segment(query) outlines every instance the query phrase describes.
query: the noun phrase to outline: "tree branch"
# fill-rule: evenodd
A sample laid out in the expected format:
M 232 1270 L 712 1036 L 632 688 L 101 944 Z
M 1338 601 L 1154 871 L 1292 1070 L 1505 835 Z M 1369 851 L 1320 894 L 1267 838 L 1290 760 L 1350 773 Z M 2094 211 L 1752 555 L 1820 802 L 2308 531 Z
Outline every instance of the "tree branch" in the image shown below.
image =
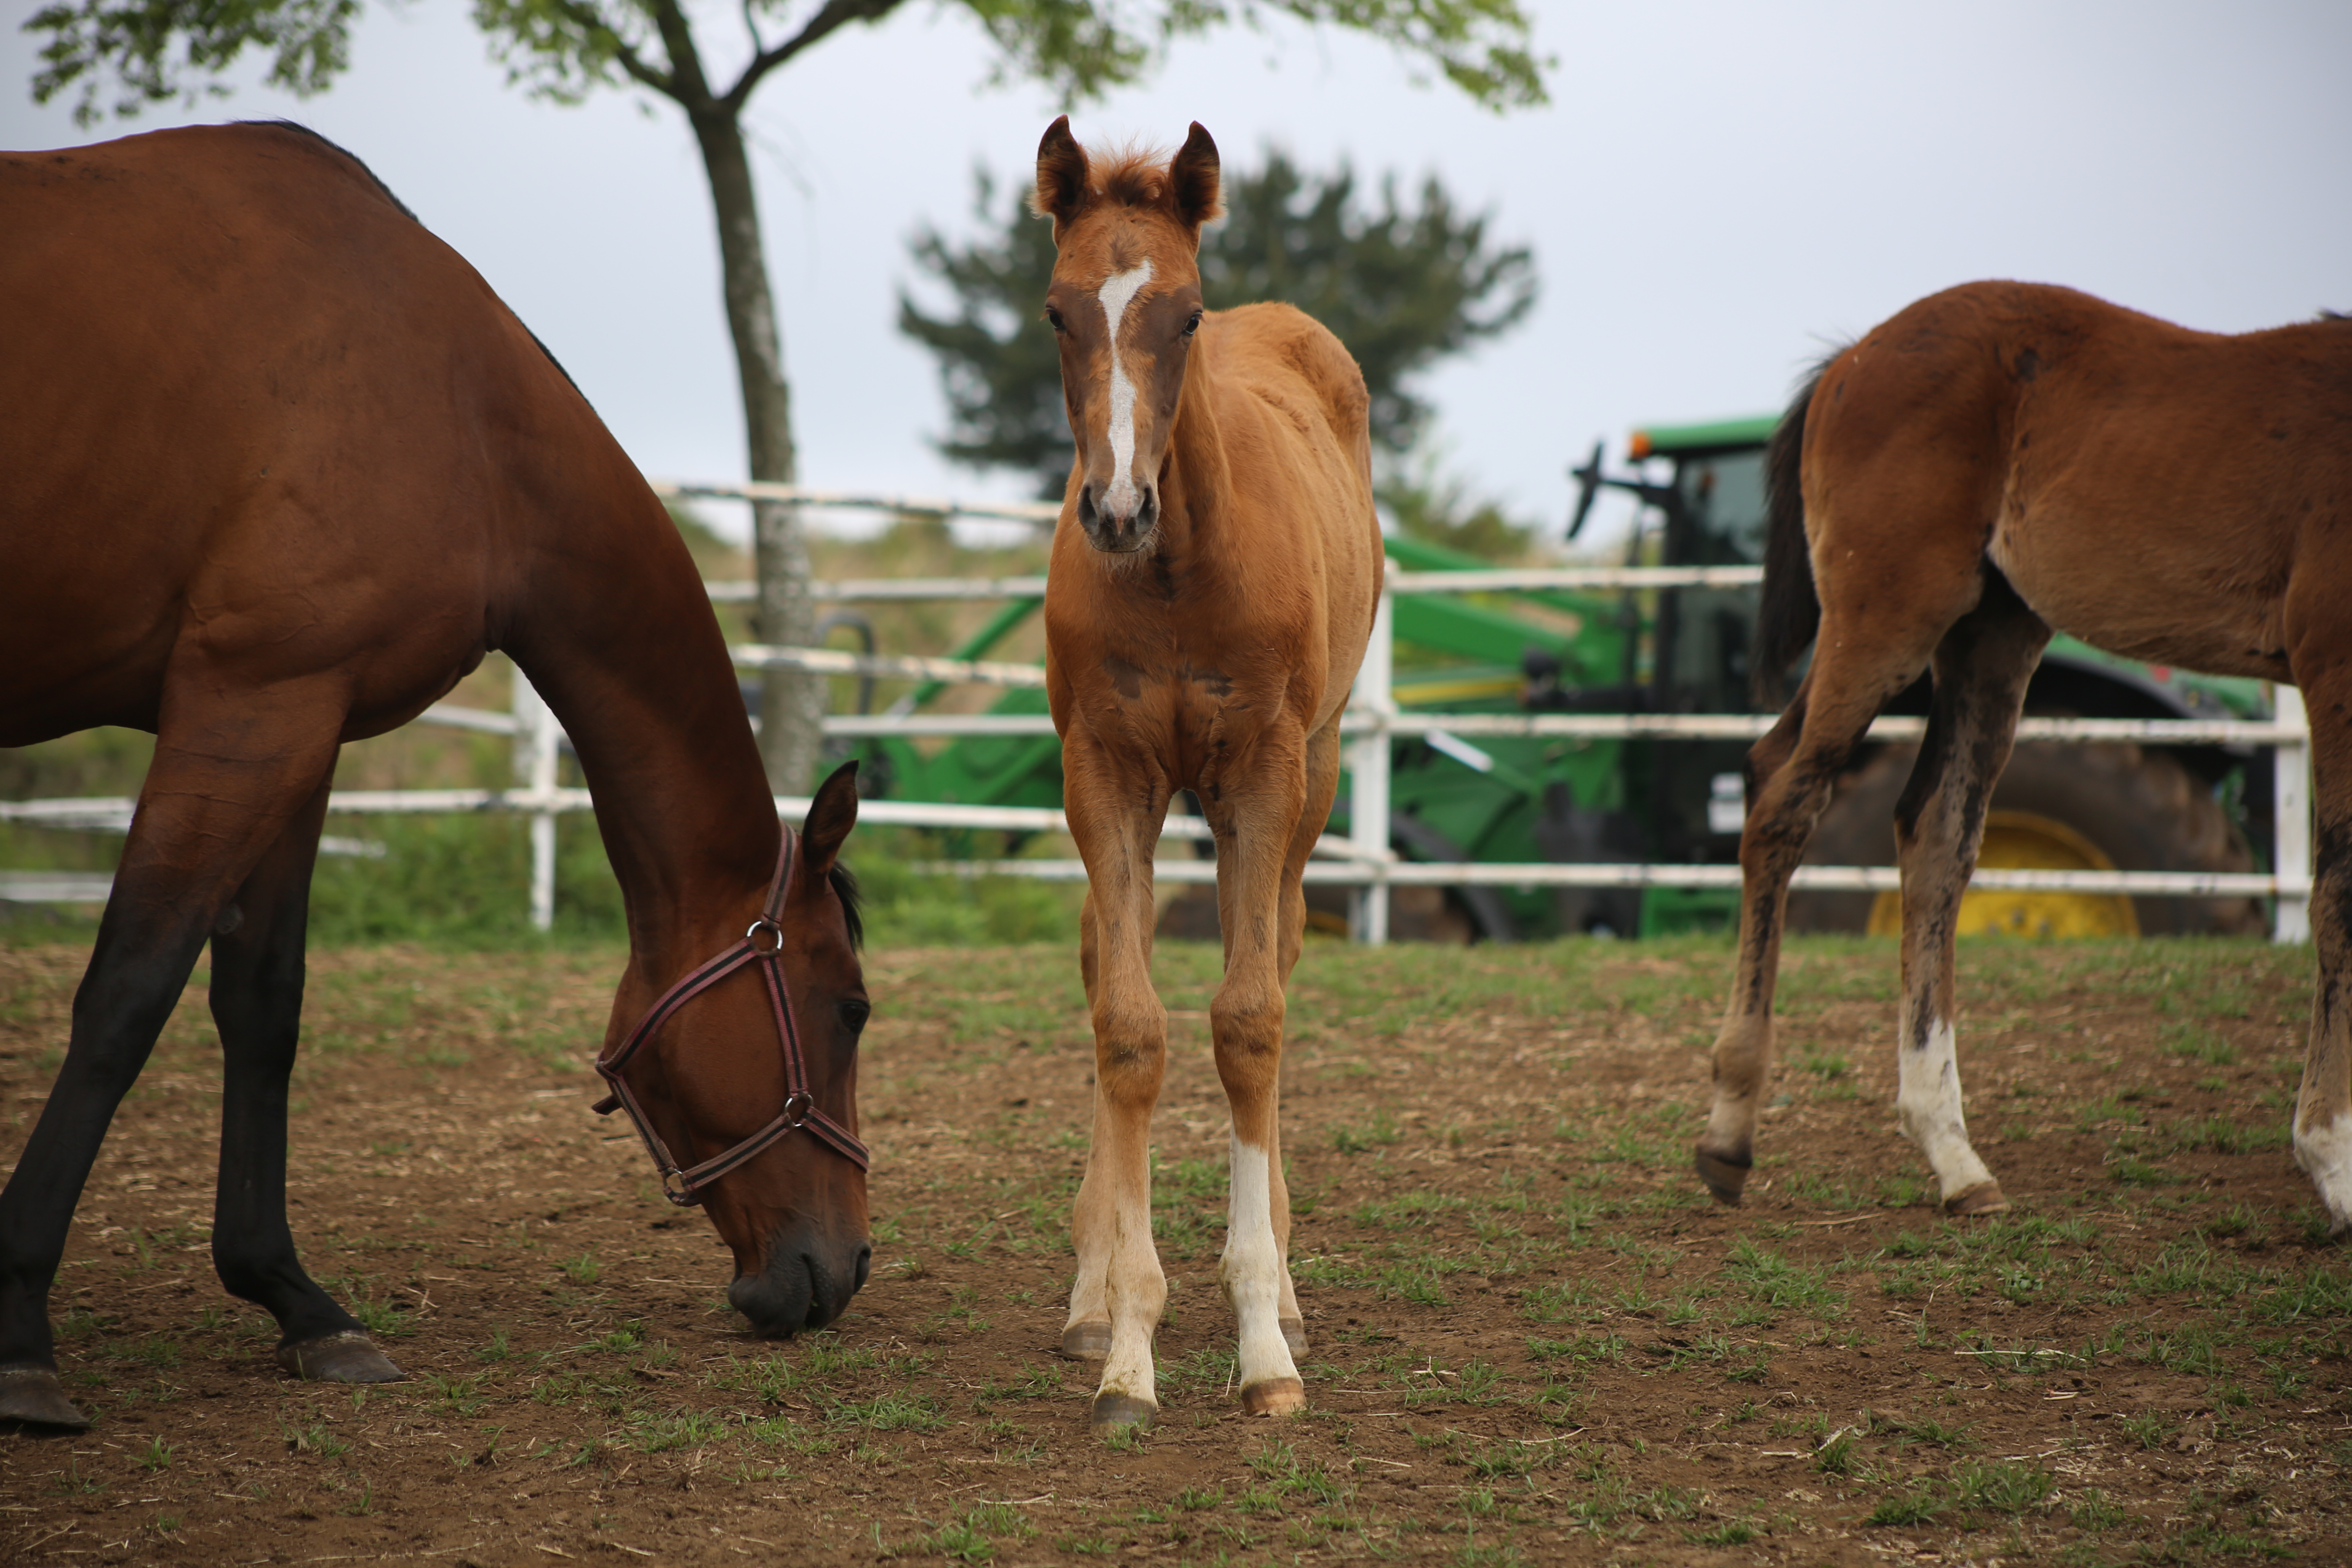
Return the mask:
M 904 0 L 828 0 L 797 34 L 777 45 L 759 52 L 719 101 L 739 113 L 751 92 L 767 73 L 851 22 L 876 21 L 898 8 Z
M 601 36 L 610 39 L 613 57 L 626 75 L 645 86 L 683 103 L 677 81 L 671 73 L 663 72 L 646 62 L 586 0 L 549 0 L 551 7 L 592 37 Z

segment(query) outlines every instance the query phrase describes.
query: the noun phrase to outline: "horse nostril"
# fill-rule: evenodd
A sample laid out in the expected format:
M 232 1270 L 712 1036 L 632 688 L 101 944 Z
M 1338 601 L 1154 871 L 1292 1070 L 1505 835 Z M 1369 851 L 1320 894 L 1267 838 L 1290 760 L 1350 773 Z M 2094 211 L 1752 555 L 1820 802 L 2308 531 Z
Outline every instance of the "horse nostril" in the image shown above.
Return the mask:
M 872 1256 L 872 1248 L 869 1245 L 860 1247 L 856 1257 L 856 1289 L 864 1289 L 869 1279 Z

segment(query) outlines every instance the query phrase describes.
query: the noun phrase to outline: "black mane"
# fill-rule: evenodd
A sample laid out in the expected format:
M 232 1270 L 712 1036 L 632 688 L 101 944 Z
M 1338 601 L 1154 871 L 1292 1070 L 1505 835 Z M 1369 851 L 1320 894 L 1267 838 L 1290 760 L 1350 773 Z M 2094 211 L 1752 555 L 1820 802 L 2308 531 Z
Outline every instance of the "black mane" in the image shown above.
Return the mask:
M 240 125 L 281 130 L 296 133 L 316 142 L 355 165 L 394 206 L 412 221 L 421 223 L 415 212 L 393 192 L 364 161 L 348 150 L 308 126 L 285 119 L 262 121 L 243 121 L 236 122 Z
M 836 861 L 828 874 L 828 882 L 840 902 L 853 950 L 863 948 L 864 933 L 861 897 L 856 878 L 847 866 Z
M 416 214 L 391 190 L 362 159 L 310 127 L 288 119 L 259 121 L 240 121 L 239 125 L 286 131 L 306 137 L 352 163 L 402 215 L 423 226 Z M 585 402 L 585 394 L 541 339 L 517 317 L 538 350 Z

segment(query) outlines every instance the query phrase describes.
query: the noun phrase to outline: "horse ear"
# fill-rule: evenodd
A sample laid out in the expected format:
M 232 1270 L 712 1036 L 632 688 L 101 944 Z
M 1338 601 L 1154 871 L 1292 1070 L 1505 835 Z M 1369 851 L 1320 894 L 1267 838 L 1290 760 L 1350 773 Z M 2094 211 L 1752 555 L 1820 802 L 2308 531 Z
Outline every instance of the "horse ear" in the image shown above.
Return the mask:
M 1038 214 L 1054 219 L 1057 241 L 1063 227 L 1076 216 L 1086 198 L 1089 168 L 1086 153 L 1070 132 L 1067 115 L 1058 116 L 1046 130 L 1039 145 L 1033 207 Z
M 1191 123 L 1188 138 L 1170 165 L 1169 194 L 1178 217 L 1197 238 L 1201 226 L 1221 216 L 1221 160 L 1214 142 L 1198 121 Z
M 858 813 L 858 797 L 856 784 L 858 763 L 854 758 L 835 771 L 816 791 L 802 828 L 803 875 L 819 883 L 832 871 L 844 842 L 856 826 Z

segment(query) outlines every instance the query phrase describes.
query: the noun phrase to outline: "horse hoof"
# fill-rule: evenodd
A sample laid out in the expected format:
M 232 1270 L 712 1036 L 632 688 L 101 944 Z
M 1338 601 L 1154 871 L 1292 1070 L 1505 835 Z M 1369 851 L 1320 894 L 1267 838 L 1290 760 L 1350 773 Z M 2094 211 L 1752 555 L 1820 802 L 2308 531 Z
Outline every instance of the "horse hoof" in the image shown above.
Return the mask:
M 92 1423 L 68 1397 L 55 1371 L 46 1366 L 22 1365 L 0 1368 L 0 1420 L 66 1431 L 86 1431 Z
M 1309 1346 L 1301 1319 L 1292 1318 L 1279 1319 L 1278 1326 L 1288 1351 L 1294 1360 L 1306 1354 Z
M 1060 1354 L 1072 1359 L 1099 1361 L 1107 1359 L 1111 1347 L 1112 1338 L 1110 1326 L 1106 1320 L 1071 1323 L 1063 1331 L 1060 1343 Z
M 1694 1163 L 1697 1174 L 1716 1200 L 1726 1206 L 1738 1206 L 1741 1204 L 1744 1185 L 1752 1165 L 1750 1158 L 1715 1154 L 1701 1147 L 1695 1152 Z
M 1245 1386 L 1241 1393 L 1244 1411 L 1251 1415 L 1276 1416 L 1294 1415 L 1307 1408 L 1307 1396 L 1302 1381 L 1295 1376 L 1269 1379 Z
M 1124 1429 L 1147 1430 L 1157 1416 L 1156 1404 L 1123 1393 L 1105 1392 L 1097 1394 L 1093 1401 L 1090 1413 L 1090 1425 L 1098 1435 Z
M 381 1352 L 366 1332 L 352 1331 L 279 1345 L 275 1355 L 279 1367 L 289 1374 L 307 1380 L 360 1384 L 387 1383 L 405 1380 L 405 1375 Z
M 1986 1216 L 2008 1212 L 2010 1205 L 1997 1181 L 1989 1181 L 1963 1190 L 1945 1200 L 1943 1206 L 1946 1213 L 1956 1217 Z

